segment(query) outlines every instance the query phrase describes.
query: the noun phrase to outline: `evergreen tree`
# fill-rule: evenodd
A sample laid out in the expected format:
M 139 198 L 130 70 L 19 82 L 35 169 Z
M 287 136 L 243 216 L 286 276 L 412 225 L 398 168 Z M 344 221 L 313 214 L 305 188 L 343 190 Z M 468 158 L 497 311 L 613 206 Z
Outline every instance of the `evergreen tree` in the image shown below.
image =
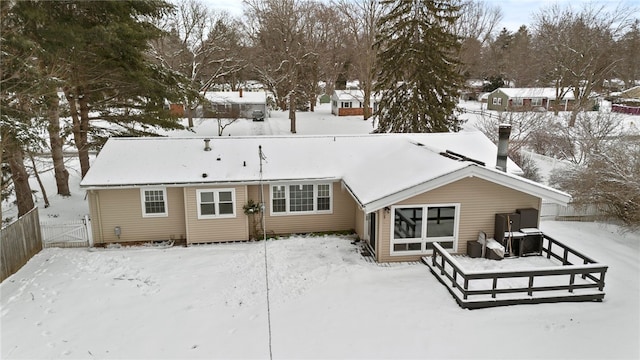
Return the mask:
M 32 60 L 37 53 L 37 46 L 22 35 L 21 31 L 12 14 L 12 3 L 3 0 L 0 5 L 0 64 L 0 130 L 0 219 L 4 219 L 2 215 L 2 203 L 11 193 L 15 194 L 19 217 L 35 207 L 29 182 L 29 175 L 23 161 L 25 149 L 38 141 L 38 135 L 31 125 L 30 120 L 30 115 L 34 102 L 34 95 L 37 96 L 38 81 L 37 68 Z
M 375 90 L 382 95 L 377 114 L 379 123 L 376 132 L 436 132 L 459 131 L 460 123 L 453 113 L 457 104 L 458 90 L 461 86 L 462 79 L 457 70 L 457 55 L 460 45 L 459 37 L 454 33 L 454 24 L 458 16 L 459 8 L 447 0 L 386 0 L 381 3 L 388 9 L 378 23 L 379 29 L 376 45 L 378 52 L 379 74 Z
M 112 1 L 22 1 L 16 3 L 15 10 L 28 37 L 39 45 L 42 51 L 38 58 L 44 66 L 60 68 L 57 77 L 68 101 L 72 124 L 73 139 L 79 155 L 82 176 L 89 170 L 89 149 L 99 144 L 100 138 L 106 129 L 97 129 L 91 125 L 91 120 L 106 120 L 112 124 L 106 135 L 138 135 L 151 134 L 154 127 L 171 128 L 181 128 L 180 124 L 165 105 L 166 101 L 182 102 L 187 95 L 186 81 L 181 75 L 153 63 L 147 53 L 150 41 L 162 35 L 162 31 L 155 26 L 152 21 L 167 14 L 173 7 L 166 2 L 160 0 Z

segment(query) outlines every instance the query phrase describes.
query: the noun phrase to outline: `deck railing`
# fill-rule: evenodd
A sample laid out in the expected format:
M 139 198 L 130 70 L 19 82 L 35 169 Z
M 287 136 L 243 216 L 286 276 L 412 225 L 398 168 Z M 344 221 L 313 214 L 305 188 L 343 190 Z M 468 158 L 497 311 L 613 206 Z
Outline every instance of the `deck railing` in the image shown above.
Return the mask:
M 526 270 L 472 271 L 467 271 L 443 248 L 437 243 L 433 244 L 433 254 L 430 259 L 424 258 L 425 262 L 430 261 L 430 267 L 432 271 L 439 270 L 441 281 L 445 281 L 451 292 L 462 307 L 484 307 L 510 304 L 567 301 L 601 301 L 604 297 L 605 276 L 608 266 L 597 263 L 592 259 L 552 238 L 544 235 L 542 252 L 544 256 L 561 261 L 564 265 Z M 514 278 L 523 278 L 528 279 L 528 286 L 500 287 L 501 283 Z M 474 282 L 491 280 L 491 286 L 485 286 L 481 289 L 471 289 L 470 284 Z M 578 295 L 573 292 L 579 289 L 598 289 Z M 540 278 L 555 277 L 546 284 L 540 284 Z M 577 275 L 586 280 L 581 283 L 576 283 Z M 484 300 L 477 297 L 484 296 Z M 490 299 L 485 298 L 490 294 Z

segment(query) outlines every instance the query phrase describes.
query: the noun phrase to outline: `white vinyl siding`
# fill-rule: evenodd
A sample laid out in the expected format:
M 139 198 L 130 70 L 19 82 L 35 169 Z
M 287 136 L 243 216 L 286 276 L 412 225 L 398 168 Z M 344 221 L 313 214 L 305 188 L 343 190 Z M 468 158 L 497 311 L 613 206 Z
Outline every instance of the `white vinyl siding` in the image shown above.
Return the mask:
M 142 188 L 140 191 L 141 198 L 142 212 L 142 217 L 167 217 L 168 215 L 167 196 L 165 188 Z

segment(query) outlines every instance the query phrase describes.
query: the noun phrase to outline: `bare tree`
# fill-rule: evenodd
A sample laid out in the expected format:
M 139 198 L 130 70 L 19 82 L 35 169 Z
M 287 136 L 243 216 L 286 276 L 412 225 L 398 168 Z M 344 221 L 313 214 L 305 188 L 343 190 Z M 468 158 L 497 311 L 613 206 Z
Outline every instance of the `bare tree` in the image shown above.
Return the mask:
M 273 94 L 278 107 L 289 110 L 289 117 L 291 124 L 290 133 L 296 133 L 296 107 L 298 103 L 298 94 L 303 90 L 301 78 L 304 74 L 303 67 L 308 61 L 312 61 L 316 54 L 308 46 L 307 34 L 305 34 L 305 14 L 309 13 L 310 3 L 294 0 L 248 0 L 244 2 L 247 6 L 246 14 L 249 21 L 249 27 L 254 48 L 253 66 L 256 73 L 259 78 Z
M 360 0 L 354 1 L 340 0 L 336 3 L 346 21 L 350 33 L 351 41 L 347 43 L 345 47 L 350 45 L 353 54 L 351 62 L 360 83 L 360 87 L 363 91 L 363 106 L 364 110 L 363 115 L 365 121 L 372 115 L 370 100 L 372 96 L 374 83 L 376 79 L 377 61 L 376 49 L 374 49 L 374 45 L 378 30 L 377 23 L 383 14 L 384 8 L 378 0 Z M 349 50 L 343 47 L 343 51 L 347 52 Z M 340 66 L 340 62 L 336 62 L 336 65 Z
M 460 15 L 455 24 L 456 32 L 461 39 L 462 43 L 460 48 L 459 55 L 461 62 L 460 73 L 468 77 L 472 77 L 479 76 L 482 72 L 481 60 L 482 48 L 486 46 L 491 40 L 503 16 L 500 6 L 480 0 L 457 0 L 458 4 L 461 8 Z
M 588 109 L 590 104 L 589 99 L 595 86 L 601 85 L 621 59 L 613 56 L 614 52 L 614 39 L 620 37 L 629 26 L 630 11 L 620 8 L 609 12 L 603 7 L 597 8 L 587 5 L 577 12 L 570 7 L 562 8 L 556 4 L 539 12 L 536 16 L 536 41 L 541 61 L 546 70 L 547 79 L 555 83 L 556 91 L 556 104 L 559 104 L 564 95 L 569 91 L 573 92 L 575 101 L 569 126 L 574 126 L 578 112 Z
M 593 154 L 585 164 L 577 165 L 567 170 L 552 174 L 551 183 L 569 192 L 573 198 L 573 203 L 580 205 L 596 205 L 600 208 L 605 209 L 606 213 L 614 218 L 622 221 L 633 230 L 640 228 L 640 172 L 640 146 L 636 140 L 621 137 L 607 141 L 606 151 Z
M 246 62 L 242 53 L 243 41 L 241 37 L 240 22 L 225 12 L 214 12 L 201 2 L 197 0 L 181 0 L 177 5 L 177 9 L 169 16 L 158 20 L 157 25 L 168 33 L 165 36 L 152 42 L 151 47 L 152 56 L 164 66 L 182 74 L 189 79 L 191 88 L 195 91 L 204 93 L 215 83 L 223 79 L 227 80 L 246 67 Z M 196 99 L 185 99 L 189 127 L 193 127 L 192 111 L 201 103 Z
M 626 88 L 630 88 L 636 85 L 636 81 L 640 78 L 640 20 L 637 18 L 630 28 L 617 43 L 616 49 L 617 49 L 616 53 L 622 60 L 618 65 L 615 72 L 617 76 L 623 80 Z

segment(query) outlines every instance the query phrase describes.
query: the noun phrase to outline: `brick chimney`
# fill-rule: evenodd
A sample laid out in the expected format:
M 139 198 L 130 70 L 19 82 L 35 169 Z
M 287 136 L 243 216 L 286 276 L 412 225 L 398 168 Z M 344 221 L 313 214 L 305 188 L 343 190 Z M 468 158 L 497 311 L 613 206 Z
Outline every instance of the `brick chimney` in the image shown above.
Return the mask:
M 239 88 L 239 97 L 242 98 L 243 96 L 243 89 L 241 88 Z

